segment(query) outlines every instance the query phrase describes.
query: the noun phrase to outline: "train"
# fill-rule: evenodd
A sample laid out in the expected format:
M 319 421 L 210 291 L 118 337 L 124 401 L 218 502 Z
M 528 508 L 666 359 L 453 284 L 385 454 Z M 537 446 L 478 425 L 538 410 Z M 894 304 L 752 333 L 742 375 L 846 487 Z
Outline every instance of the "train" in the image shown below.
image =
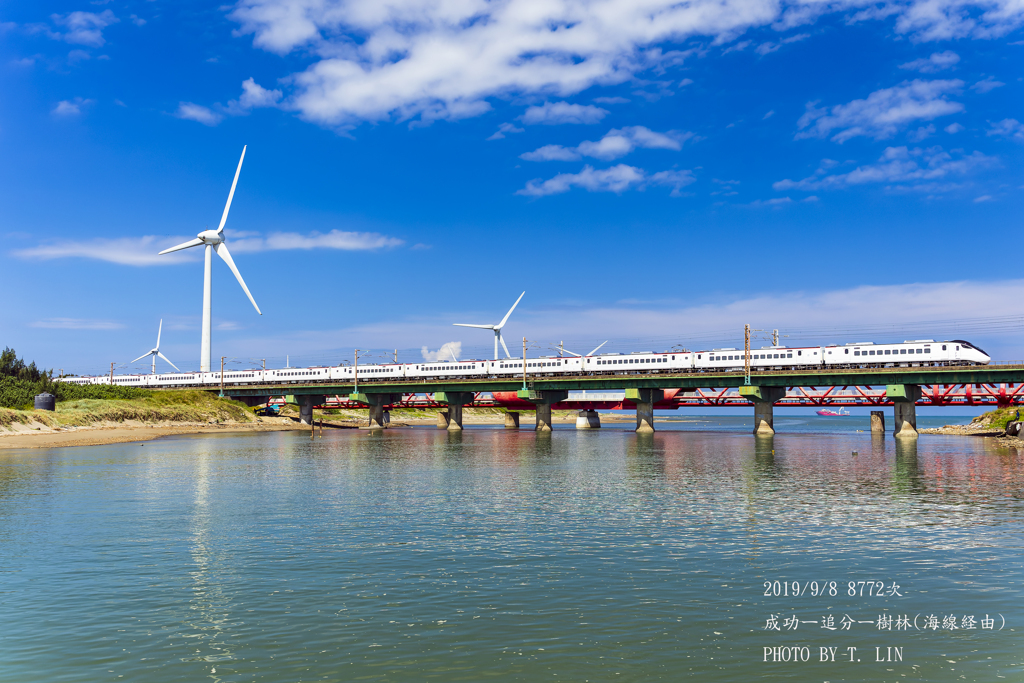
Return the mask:
M 674 350 L 659 352 L 604 353 L 590 356 L 543 356 L 535 358 L 511 358 L 492 360 L 443 360 L 406 363 L 361 364 L 299 368 L 235 370 L 220 372 L 180 372 L 156 374 L 84 376 L 64 376 L 61 381 L 77 384 L 99 384 L 159 388 L 179 388 L 224 386 L 310 384 L 331 384 L 352 382 L 357 372 L 359 383 L 375 383 L 406 379 L 425 380 L 497 378 L 529 376 L 536 377 L 656 374 L 671 372 L 716 373 L 741 371 L 745 368 L 744 350 L 735 348 L 719 348 L 701 351 Z M 750 350 L 750 365 L 753 370 L 762 371 L 942 366 L 985 365 L 992 360 L 981 348 L 964 340 L 910 340 L 900 343 L 863 342 L 840 345 L 800 347 L 768 346 Z

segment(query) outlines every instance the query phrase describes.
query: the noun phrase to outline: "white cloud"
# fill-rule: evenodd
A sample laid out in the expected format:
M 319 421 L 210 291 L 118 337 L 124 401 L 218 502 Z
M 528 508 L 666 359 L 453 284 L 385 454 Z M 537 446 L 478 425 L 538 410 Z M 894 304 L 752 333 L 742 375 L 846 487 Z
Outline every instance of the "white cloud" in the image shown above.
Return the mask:
M 599 104 L 623 104 L 631 102 L 627 98 L 615 96 L 616 97 L 596 97 L 592 100 Z M 682 86 L 693 82 L 686 79 L 688 82 L 681 83 Z
M 525 129 L 518 127 L 511 123 L 506 122 L 499 125 L 499 130 L 486 139 L 489 141 L 504 139 L 507 134 L 520 133 L 524 132 Z
M 813 176 L 797 181 L 786 179 L 773 184 L 774 189 L 783 191 L 793 189 L 801 190 L 840 189 L 852 186 L 875 183 L 888 183 L 895 189 L 918 189 L 928 191 L 941 191 L 950 187 L 941 185 L 994 164 L 996 160 L 976 151 L 971 154 L 960 154 L 956 157 L 939 147 L 927 148 L 888 147 L 877 163 L 861 166 L 847 173 L 828 175 L 831 164 L 823 164 Z
M 831 136 L 832 140 L 840 143 L 857 136 L 866 136 L 881 139 L 890 137 L 907 124 L 917 120 L 929 120 L 963 111 L 964 107 L 961 103 L 948 101 L 946 95 L 960 91 L 965 83 L 959 80 L 914 80 L 897 86 L 872 92 L 867 98 L 820 109 L 813 103 L 807 104 L 807 111 L 798 122 L 799 132 L 796 138 L 825 137 Z
M 780 49 L 783 45 L 801 41 L 810 37 L 810 34 L 800 34 L 788 37 L 777 42 L 766 42 L 759 45 L 754 49 L 759 55 L 764 56 Z
M 137 238 L 99 238 L 91 240 L 58 240 L 34 247 L 15 250 L 10 253 L 16 257 L 28 260 L 50 260 L 66 258 L 82 258 L 135 266 L 172 265 L 199 258 L 203 251 L 197 248 L 184 250 L 160 256 L 159 251 L 192 239 L 187 236 L 160 237 L 156 236 L 145 236 Z M 348 232 L 333 230 L 328 233 L 313 232 L 306 234 L 279 232 L 263 236 L 258 233 L 235 231 L 229 233 L 228 245 L 233 253 L 249 253 L 267 251 L 327 249 L 362 251 L 396 247 L 403 244 L 402 240 L 375 233 Z
M 282 90 L 268 90 L 255 83 L 254 78 L 251 77 L 242 83 L 243 92 L 238 101 L 238 106 L 244 109 L 248 109 L 264 107 L 275 107 L 281 99 L 283 95 Z
M 72 100 L 62 100 L 55 106 L 51 113 L 56 116 L 63 117 L 71 117 L 80 115 L 82 112 L 82 108 L 95 103 L 90 99 L 85 99 L 77 97 Z
M 970 88 L 980 94 L 984 94 L 994 89 L 1004 86 L 1005 83 L 998 81 L 990 75 L 989 77 L 974 84 Z
M 290 232 L 271 233 L 265 237 L 245 237 L 231 240 L 229 244 L 231 249 L 240 253 L 247 252 L 286 250 L 335 249 L 341 250 L 360 251 L 397 247 L 405 244 L 403 240 L 375 233 L 357 232 L 349 232 L 337 230 L 332 230 L 327 233 L 312 232 L 306 235 Z
M 775 198 L 767 200 L 757 200 L 751 203 L 751 206 L 759 207 L 762 206 L 766 206 L 778 208 L 793 203 L 793 200 L 787 196 L 788 197 Z
M 982 203 L 994 200 L 991 195 L 983 195 L 973 199 L 974 203 Z
M 110 330 L 123 329 L 125 325 L 112 321 L 70 318 L 49 318 L 33 322 L 28 325 L 33 328 L 54 329 L 83 330 Z
M 773 27 L 781 30 L 809 24 L 822 15 L 864 10 L 865 0 L 779 0 L 696 0 L 684 3 L 668 0 L 553 0 L 539 4 L 531 0 L 431 0 L 240 0 L 230 13 L 243 34 L 251 34 L 255 46 L 282 55 L 293 53 L 312 56 L 314 63 L 288 78 L 295 90 L 287 103 L 304 117 L 321 125 L 347 127 L 364 121 L 460 119 L 489 111 L 488 98 L 569 97 L 592 87 L 621 84 L 650 69 L 678 63 L 683 53 L 670 48 L 697 37 L 725 45 L 753 28 Z M 1018 0 L 907 0 L 861 11 L 851 21 L 895 20 L 895 32 L 917 41 L 999 37 L 1024 24 L 1024 8 Z
M 1015 119 L 1007 118 L 992 125 L 986 135 L 993 136 L 1012 137 L 1017 139 L 1024 140 L 1024 125 Z
M 66 33 L 51 35 L 72 44 L 78 44 L 93 47 L 99 47 L 105 44 L 105 40 L 102 34 L 104 28 L 119 21 L 111 10 L 106 10 L 100 14 L 81 11 L 70 12 L 66 15 L 50 15 L 56 25 L 66 27 Z
M 442 344 L 438 351 L 430 351 L 427 346 L 421 346 L 421 353 L 423 360 L 427 362 L 448 361 L 459 358 L 462 353 L 462 343 L 455 341 Z
M 913 131 L 909 132 L 907 136 L 910 141 L 915 143 L 920 142 L 934 134 L 936 130 L 935 126 L 931 124 L 927 126 L 920 127 Z
M 584 141 L 574 148 L 568 148 L 558 145 L 547 145 L 519 156 L 523 159 L 530 161 L 549 161 L 553 160 L 570 161 L 577 160 L 584 156 L 607 160 L 612 160 L 626 155 L 638 148 L 680 150 L 684 141 L 694 136 L 689 132 L 670 131 L 666 133 L 655 132 L 643 126 L 633 126 L 610 130 L 603 138 L 597 141 Z
M 954 67 L 960 60 L 959 55 L 952 51 L 948 50 L 943 52 L 937 52 L 932 54 L 927 58 L 920 58 L 900 65 L 900 69 L 915 70 L 924 73 L 935 73 L 939 71 Z
M 604 109 L 591 105 L 582 105 L 565 102 L 545 102 L 542 106 L 529 106 L 520 119 L 527 125 L 543 124 L 548 125 L 573 124 L 592 124 L 600 122 L 609 112 Z
M 582 156 L 573 148 L 567 148 L 561 145 L 549 144 L 541 147 L 531 152 L 521 154 L 520 158 L 530 161 L 572 161 L 579 160 Z
M 183 119 L 196 121 L 208 126 L 215 126 L 224 118 L 222 114 L 215 112 L 208 108 L 200 105 L 189 102 L 180 102 L 178 109 L 175 113 L 176 117 Z
M 954 123 L 947 126 L 942 130 L 950 134 L 955 134 L 963 130 L 964 130 L 964 126 L 958 123 Z
M 649 175 L 641 168 L 620 164 L 607 169 L 597 170 L 587 165 L 578 173 L 562 173 L 542 182 L 538 179 L 529 181 L 517 194 L 528 196 L 545 196 L 567 192 L 576 187 L 592 192 L 609 192 L 620 193 L 630 189 L 642 189 L 648 185 L 672 186 L 672 196 L 679 196 L 681 188 L 687 186 L 696 180 L 691 171 L 664 171 Z

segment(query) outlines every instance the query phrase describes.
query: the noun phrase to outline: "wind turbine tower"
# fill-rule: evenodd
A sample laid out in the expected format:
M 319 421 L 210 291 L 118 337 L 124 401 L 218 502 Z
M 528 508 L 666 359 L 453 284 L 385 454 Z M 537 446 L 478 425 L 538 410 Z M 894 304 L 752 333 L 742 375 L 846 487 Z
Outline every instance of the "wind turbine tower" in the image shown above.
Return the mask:
M 224 260 L 258 313 L 262 315 L 234 262 L 227 247 L 223 233 L 244 158 L 246 147 L 244 146 L 224 210 L 217 230 L 207 230 L 198 234 L 197 238 L 159 252 L 160 255 L 196 246 L 205 245 L 205 253 L 201 361 L 201 372 L 211 371 L 212 304 L 212 255 L 214 251 Z
M 499 343 L 505 351 L 507 357 L 512 358 L 501 335 L 501 331 L 512 313 L 525 294 L 525 290 L 509 310 L 500 323 L 496 325 L 468 324 L 452 324 L 458 326 L 486 329 L 491 329 L 494 333 L 494 353 L 493 360 L 499 359 L 498 350 Z

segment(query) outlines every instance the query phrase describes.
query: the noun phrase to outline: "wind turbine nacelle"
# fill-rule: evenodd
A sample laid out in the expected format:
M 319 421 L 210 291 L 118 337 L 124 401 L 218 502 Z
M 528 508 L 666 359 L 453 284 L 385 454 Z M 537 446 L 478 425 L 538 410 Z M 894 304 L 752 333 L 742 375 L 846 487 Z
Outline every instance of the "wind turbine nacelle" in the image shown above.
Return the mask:
M 222 234 L 215 230 L 207 230 L 198 234 L 197 237 L 203 241 L 206 245 L 214 245 L 224 241 Z

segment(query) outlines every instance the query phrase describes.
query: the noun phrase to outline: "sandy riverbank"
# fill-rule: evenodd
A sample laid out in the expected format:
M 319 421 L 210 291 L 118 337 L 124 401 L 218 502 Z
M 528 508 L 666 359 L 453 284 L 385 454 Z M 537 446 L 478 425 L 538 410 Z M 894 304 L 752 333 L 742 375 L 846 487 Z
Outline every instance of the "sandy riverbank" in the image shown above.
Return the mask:
M 51 428 L 44 426 L 22 425 L 17 429 L 0 434 L 0 449 L 45 448 L 100 445 L 118 443 L 148 441 L 165 436 L 184 434 L 308 430 L 308 426 L 299 424 L 287 418 L 269 418 L 263 423 L 223 423 L 219 424 L 170 422 L 152 424 L 127 422 L 100 424 L 81 427 Z
M 179 422 L 167 422 L 151 423 L 132 421 L 99 423 L 94 425 L 73 427 L 53 427 L 37 422 L 11 425 L 10 431 L 0 432 L 0 450 L 11 449 L 70 447 L 149 441 L 165 436 L 208 433 L 291 431 L 309 431 L 311 426 L 302 424 L 293 416 L 259 418 L 260 422 L 241 422 L 227 421 L 219 423 Z M 323 429 L 356 429 L 366 425 L 365 411 L 344 411 L 351 414 L 323 415 Z M 422 411 L 421 415 L 395 415 L 388 428 L 437 428 L 437 411 Z M 504 414 L 485 413 L 472 415 L 468 409 L 463 422 L 464 426 L 504 424 Z M 552 415 L 555 424 L 575 424 L 576 411 L 561 411 Z M 532 429 L 534 421 L 533 412 L 522 412 L 520 416 L 521 429 Z M 612 422 L 636 419 L 632 416 L 602 415 L 602 420 Z M 318 413 L 317 422 L 322 418 Z

